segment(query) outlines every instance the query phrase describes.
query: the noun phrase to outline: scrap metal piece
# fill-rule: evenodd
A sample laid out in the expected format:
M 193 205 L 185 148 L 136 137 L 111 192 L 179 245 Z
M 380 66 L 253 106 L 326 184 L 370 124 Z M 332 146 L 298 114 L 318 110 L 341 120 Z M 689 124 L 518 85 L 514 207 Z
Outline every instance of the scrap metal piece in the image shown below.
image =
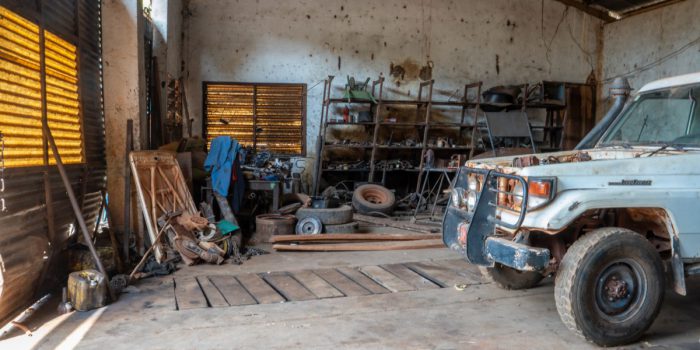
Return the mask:
M 302 219 L 297 223 L 295 233 L 301 235 L 310 235 L 321 234 L 323 226 L 321 222 L 318 218 L 312 217 L 307 217 Z

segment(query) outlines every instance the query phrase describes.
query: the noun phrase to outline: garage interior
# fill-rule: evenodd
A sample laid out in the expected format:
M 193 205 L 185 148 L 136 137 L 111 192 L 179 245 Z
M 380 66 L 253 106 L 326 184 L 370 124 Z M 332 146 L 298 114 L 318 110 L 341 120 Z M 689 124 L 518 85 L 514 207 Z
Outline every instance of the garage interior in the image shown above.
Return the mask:
M 504 288 L 447 244 L 447 215 L 461 167 L 495 157 L 517 157 L 513 162 L 559 162 L 545 153 L 577 150 L 616 107 L 621 93 L 629 104 L 645 84 L 664 78 L 700 72 L 700 0 L 389 0 L 385 1 L 305 0 L 0 0 L 0 223 L 0 349 L 185 348 L 277 348 L 424 349 L 596 348 L 599 343 L 572 333 L 560 319 L 554 296 L 556 272 L 541 273 L 532 288 Z M 700 280 L 687 273 L 683 297 L 669 277 L 659 316 L 629 348 L 700 348 Z M 572 163 L 592 160 L 584 151 Z

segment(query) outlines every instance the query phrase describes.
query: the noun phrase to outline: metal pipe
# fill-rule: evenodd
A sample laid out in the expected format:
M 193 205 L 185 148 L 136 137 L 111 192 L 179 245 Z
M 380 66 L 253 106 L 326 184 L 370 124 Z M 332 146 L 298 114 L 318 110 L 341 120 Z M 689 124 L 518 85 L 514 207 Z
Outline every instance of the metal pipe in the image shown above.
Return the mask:
M 628 79 L 626 78 L 616 78 L 613 83 L 610 89 L 611 96 L 613 97 L 614 101 L 613 105 L 607 113 L 601 120 L 580 142 L 574 149 L 577 150 L 588 149 L 593 148 L 603 135 L 603 134 L 622 111 L 626 103 L 631 91 Z
M 25 331 L 29 336 L 32 333 L 23 323 L 32 315 L 42 306 L 49 300 L 51 294 L 46 294 L 25 310 L 13 320 L 3 326 L 0 330 L 0 338 L 4 336 L 10 332 L 15 328 L 19 328 Z
M 101 274 L 109 281 L 109 277 L 101 262 L 94 246 L 86 224 L 76 198 L 74 192 L 58 151 L 55 141 L 49 128 L 46 122 L 43 125 L 44 132 L 47 138 L 53 154 L 61 177 L 75 215 L 83 235 L 85 243 L 88 247 L 95 262 L 95 264 Z M 108 282 L 106 285 L 112 301 L 116 301 L 116 295 Z

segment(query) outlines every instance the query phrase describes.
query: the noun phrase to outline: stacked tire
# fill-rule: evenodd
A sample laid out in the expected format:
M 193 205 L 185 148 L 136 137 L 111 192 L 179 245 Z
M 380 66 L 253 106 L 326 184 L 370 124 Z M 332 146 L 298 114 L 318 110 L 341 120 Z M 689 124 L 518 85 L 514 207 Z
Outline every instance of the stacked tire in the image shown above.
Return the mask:
M 296 234 L 313 234 L 326 233 L 330 234 L 337 233 L 353 233 L 357 231 L 358 223 L 353 220 L 353 208 L 347 205 L 341 205 L 340 207 L 334 208 L 313 208 L 309 207 L 297 209 L 296 215 L 298 222 L 296 230 Z M 321 224 L 319 229 L 318 221 Z
M 366 184 L 356 188 L 353 193 L 352 202 L 353 206 L 358 213 L 370 215 L 392 215 L 396 202 L 394 193 L 388 189 L 382 186 L 374 184 Z

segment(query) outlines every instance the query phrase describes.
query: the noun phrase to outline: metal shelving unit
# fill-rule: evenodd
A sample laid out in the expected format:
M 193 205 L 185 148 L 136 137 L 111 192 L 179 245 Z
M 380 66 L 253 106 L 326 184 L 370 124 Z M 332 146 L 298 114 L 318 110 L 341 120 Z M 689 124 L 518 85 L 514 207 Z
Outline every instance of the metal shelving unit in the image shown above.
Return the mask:
M 454 151 L 473 151 L 473 141 L 468 145 L 460 145 L 453 147 L 442 147 L 428 146 L 428 141 L 432 129 L 442 130 L 455 128 L 459 129 L 459 136 L 465 130 L 473 129 L 476 125 L 476 118 L 472 119 L 474 123 L 466 123 L 465 118 L 469 109 L 479 108 L 480 95 L 475 102 L 468 102 L 467 97 L 468 89 L 474 86 L 480 87 L 482 83 L 465 84 L 465 92 L 463 101 L 439 101 L 433 100 L 433 94 L 434 80 L 425 81 L 420 84 L 417 100 L 406 100 L 384 99 L 384 79 L 383 75 L 371 83 L 371 93 L 375 100 L 350 98 L 336 98 L 331 96 L 333 76 L 329 76 L 324 82 L 324 87 L 322 111 L 322 122 L 319 137 L 320 142 L 318 167 L 316 178 L 318 184 L 324 172 L 342 173 L 340 172 L 367 173 L 367 181 L 372 183 L 375 179 L 375 173 L 384 171 L 376 168 L 376 161 L 379 156 L 379 152 L 389 150 L 421 152 L 413 158 L 420 163 L 418 169 L 399 169 L 385 170 L 389 172 L 405 172 L 418 173 L 417 187 L 419 186 L 425 164 L 424 160 L 427 150 L 431 149 L 435 152 Z M 324 166 L 323 158 L 325 151 L 332 149 L 356 149 L 371 150 L 368 169 L 329 169 Z M 366 144 L 334 144 L 326 142 L 326 133 L 329 127 L 341 125 L 358 125 L 372 127 L 371 133 L 371 141 Z M 418 128 L 421 135 L 420 146 L 396 146 L 379 144 L 379 139 L 380 130 L 384 127 L 413 127 Z M 336 104 L 347 104 L 368 105 L 374 119 L 370 122 L 345 122 L 329 121 L 330 106 Z M 416 106 L 416 122 L 407 122 L 399 121 L 393 122 L 384 120 L 382 114 L 382 107 L 395 105 Z M 433 107 L 461 107 L 461 122 L 432 122 Z M 317 187 L 313 193 L 319 192 Z
M 433 100 L 434 79 L 420 83 L 418 94 L 415 100 L 384 99 L 384 77 L 380 75 L 377 79 L 371 82 L 371 94 L 375 99 L 341 98 L 331 97 L 333 76 L 329 76 L 324 82 L 323 100 L 318 152 L 319 159 L 316 172 L 316 187 L 313 193 L 318 194 L 318 184 L 324 172 L 339 173 L 343 172 L 365 174 L 368 182 L 374 182 L 376 173 L 384 171 L 375 168 L 379 153 L 389 150 L 421 152 L 412 159 L 420 163 L 417 169 L 391 169 L 386 172 L 398 172 L 417 173 L 416 192 L 420 191 L 425 169 L 425 154 L 430 149 L 439 154 L 449 151 L 456 152 L 468 152 L 469 159 L 474 156 L 482 133 L 487 127 L 478 123 L 484 115 L 482 97 L 482 81 L 464 85 L 464 94 L 461 101 L 443 101 Z M 556 141 L 558 134 L 560 141 L 563 124 L 559 108 L 539 103 L 528 103 L 525 98 L 523 102 L 504 108 L 511 111 L 520 110 L 524 112 L 528 109 L 546 109 L 547 115 L 545 125 L 531 126 L 532 130 L 542 130 L 544 138 L 540 150 L 557 150 L 561 143 Z M 331 169 L 324 167 L 324 151 L 332 149 L 350 149 L 370 151 L 368 168 L 360 169 Z M 369 132 L 371 141 L 363 144 L 338 144 L 326 143 L 326 134 L 328 127 L 351 125 L 373 127 Z M 379 144 L 379 134 L 382 127 L 415 127 L 422 138 L 419 146 L 396 146 Z M 330 107 L 335 104 L 358 105 L 368 105 L 373 117 L 373 121 L 359 122 L 347 122 L 329 121 Z M 463 137 L 465 131 L 471 131 L 468 144 L 462 144 L 451 147 L 437 147 L 427 144 L 432 131 L 443 131 L 458 128 L 458 136 Z M 382 106 L 416 106 L 416 117 L 414 122 L 397 121 L 393 122 L 383 119 Z M 461 120 L 453 122 L 433 121 L 433 109 L 437 107 L 461 107 Z M 475 97 L 470 101 L 468 97 L 471 93 Z M 529 85 L 524 85 L 526 92 Z

